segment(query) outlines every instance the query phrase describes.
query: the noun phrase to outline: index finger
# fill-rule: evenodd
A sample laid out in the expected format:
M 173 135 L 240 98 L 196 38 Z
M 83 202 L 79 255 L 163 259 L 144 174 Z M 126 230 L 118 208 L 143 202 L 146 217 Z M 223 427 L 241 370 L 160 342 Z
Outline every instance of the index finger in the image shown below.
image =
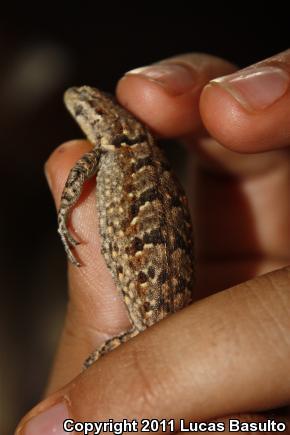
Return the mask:
M 289 370 L 290 348 L 290 315 L 289 268 L 265 275 L 205 299 L 187 308 L 154 326 L 127 343 L 103 357 L 64 388 L 44 401 L 31 411 L 22 422 L 18 433 L 43 433 L 43 428 L 61 428 L 63 420 L 68 417 L 78 421 L 99 421 L 150 418 L 205 420 L 226 415 L 264 410 L 290 404 L 290 383 Z M 23 425 L 27 431 L 21 432 Z
M 226 60 L 210 55 L 202 53 L 189 53 L 172 57 L 151 65 L 135 69 L 126 73 L 117 85 L 116 94 L 121 104 L 149 126 L 151 130 L 161 137 L 181 137 L 195 134 L 201 128 L 201 119 L 199 109 L 199 100 L 203 87 L 213 78 L 230 73 L 236 70 L 235 66 Z

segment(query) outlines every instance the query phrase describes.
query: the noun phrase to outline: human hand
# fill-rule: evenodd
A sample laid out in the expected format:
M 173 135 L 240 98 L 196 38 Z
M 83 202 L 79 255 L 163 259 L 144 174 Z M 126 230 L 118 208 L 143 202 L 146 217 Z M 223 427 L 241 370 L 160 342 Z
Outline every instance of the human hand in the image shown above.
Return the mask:
M 129 322 L 122 302 L 100 252 L 93 182 L 88 183 L 84 194 L 72 217 L 72 224 L 85 242 L 78 247 L 78 254 L 86 266 L 78 269 L 69 264 L 69 301 L 65 325 L 45 399 L 24 418 L 21 425 L 27 424 L 24 435 L 51 433 L 47 428 L 54 423 L 61 434 L 62 420 L 69 417 L 77 421 L 98 421 L 149 418 L 202 421 L 236 415 L 256 421 L 266 418 L 261 412 L 290 404 L 290 383 L 289 370 L 290 348 L 289 338 L 290 326 L 289 269 L 283 267 L 289 263 L 289 178 L 290 96 L 289 82 L 290 66 L 290 50 L 256 65 L 260 69 L 240 71 L 248 80 L 215 81 L 203 88 L 212 78 L 234 72 L 234 67 L 225 61 L 201 54 L 180 56 L 166 61 L 160 69 L 142 70 L 126 76 L 118 84 L 117 95 L 121 103 L 145 122 L 160 136 L 180 138 L 188 146 L 189 156 L 198 262 L 197 270 L 196 303 L 156 325 L 102 358 L 79 376 L 80 368 L 87 355 L 106 339 L 128 328 Z M 46 168 L 57 207 L 69 168 L 91 145 L 85 141 L 74 141 L 60 147 L 51 155 Z

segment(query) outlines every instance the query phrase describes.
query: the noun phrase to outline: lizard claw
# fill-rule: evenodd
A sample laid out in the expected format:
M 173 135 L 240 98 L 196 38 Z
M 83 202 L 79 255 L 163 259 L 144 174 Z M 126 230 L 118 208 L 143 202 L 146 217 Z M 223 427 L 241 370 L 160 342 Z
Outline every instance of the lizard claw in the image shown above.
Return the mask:
M 74 239 L 72 235 L 67 231 L 66 236 L 67 240 L 71 246 L 75 247 L 80 244 L 80 242 Z
M 58 233 L 60 234 L 62 242 L 64 246 L 65 251 L 67 254 L 68 258 L 72 264 L 78 267 L 82 266 L 81 265 L 73 254 L 71 250 L 71 249 L 70 245 L 74 247 L 80 244 L 80 242 L 76 241 L 71 235 L 68 231 L 66 227 L 62 225 L 60 225 L 58 229 Z

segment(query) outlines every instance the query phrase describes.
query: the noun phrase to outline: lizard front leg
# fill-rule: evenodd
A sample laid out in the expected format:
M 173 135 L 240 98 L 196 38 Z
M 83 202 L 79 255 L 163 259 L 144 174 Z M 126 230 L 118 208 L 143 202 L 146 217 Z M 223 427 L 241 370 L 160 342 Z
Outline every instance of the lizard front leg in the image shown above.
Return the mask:
M 77 162 L 71 170 L 67 179 L 61 198 L 60 207 L 58 213 L 58 232 L 60 235 L 66 252 L 70 261 L 76 266 L 80 266 L 80 264 L 70 250 L 72 245 L 74 247 L 80 243 L 74 239 L 67 229 L 67 222 L 70 211 L 80 197 L 85 181 L 87 180 L 97 173 L 100 156 L 101 152 L 97 147 L 91 151 L 83 155 Z

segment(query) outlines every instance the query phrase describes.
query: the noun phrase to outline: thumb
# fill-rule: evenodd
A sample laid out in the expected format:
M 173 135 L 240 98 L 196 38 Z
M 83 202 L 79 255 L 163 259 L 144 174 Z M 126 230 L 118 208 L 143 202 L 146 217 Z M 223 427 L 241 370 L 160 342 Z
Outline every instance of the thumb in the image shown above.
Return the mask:
M 214 79 L 203 89 L 200 101 L 200 109 L 203 122 L 207 130 L 216 140 L 232 150 L 243 153 L 258 153 L 288 147 L 290 135 L 289 123 L 290 109 L 290 49 L 273 56 L 232 74 Z

